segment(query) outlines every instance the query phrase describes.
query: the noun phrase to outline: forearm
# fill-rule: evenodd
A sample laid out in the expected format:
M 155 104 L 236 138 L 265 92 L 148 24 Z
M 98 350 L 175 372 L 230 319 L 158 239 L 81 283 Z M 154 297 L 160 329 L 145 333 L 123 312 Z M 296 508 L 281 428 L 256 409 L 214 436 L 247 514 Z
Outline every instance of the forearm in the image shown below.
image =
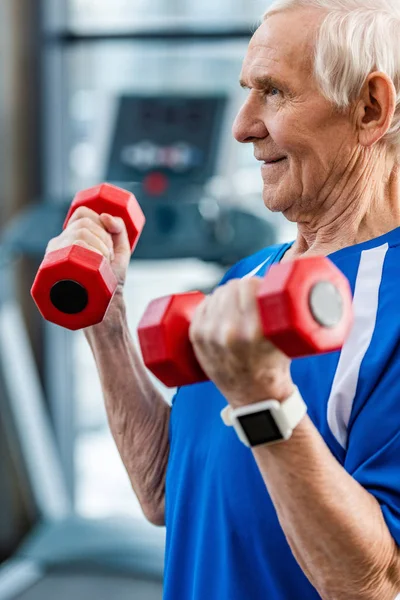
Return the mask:
M 85 330 L 85 334 L 94 355 L 101 382 L 109 423 L 113 436 L 137 497 L 147 518 L 156 525 L 164 525 L 164 511 L 165 481 L 169 450 L 168 430 L 169 426 L 170 407 L 151 381 L 136 350 L 127 324 L 124 303 L 121 295 L 120 299 L 115 297 L 103 323 Z
M 254 449 L 254 456 L 277 511 L 278 518 L 296 559 L 306 575 L 324 600 L 393 600 L 400 591 L 400 568 L 397 547 L 387 527 L 377 500 L 346 472 L 333 456 L 308 416 L 298 426 L 289 442 Z

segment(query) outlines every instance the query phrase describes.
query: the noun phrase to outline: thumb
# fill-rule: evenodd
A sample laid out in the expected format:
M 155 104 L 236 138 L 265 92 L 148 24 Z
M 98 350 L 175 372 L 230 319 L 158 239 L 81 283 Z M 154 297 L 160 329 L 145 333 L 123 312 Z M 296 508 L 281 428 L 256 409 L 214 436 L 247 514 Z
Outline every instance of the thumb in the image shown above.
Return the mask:
M 131 247 L 128 235 L 125 224 L 122 218 L 118 217 L 114 217 L 109 214 L 104 213 L 100 215 L 101 221 L 107 230 L 113 237 L 114 249 L 114 254 L 131 254 Z

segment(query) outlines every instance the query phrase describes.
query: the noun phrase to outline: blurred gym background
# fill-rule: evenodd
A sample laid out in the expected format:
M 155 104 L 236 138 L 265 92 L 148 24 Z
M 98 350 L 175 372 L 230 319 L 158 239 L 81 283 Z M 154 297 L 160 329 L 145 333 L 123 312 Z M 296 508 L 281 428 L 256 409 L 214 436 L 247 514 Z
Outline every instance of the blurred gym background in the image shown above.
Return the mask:
M 43 321 L 28 294 L 49 239 L 59 234 L 69 205 L 76 191 L 106 180 L 134 191 L 147 217 L 147 225 L 132 260 L 126 288 L 129 321 L 133 333 L 148 302 L 157 296 L 194 289 L 212 290 L 230 265 L 267 245 L 294 238 L 294 230 L 280 216 L 269 214 L 262 202 L 260 165 L 254 160 L 252 147 L 238 145 L 231 136 L 231 124 L 246 94 L 238 85 L 241 64 L 249 40 L 269 0 L 20 0 L 0 0 L 0 600 L 51 600 L 105 598 L 156 600 L 161 598 L 165 531 L 146 523 L 108 429 L 95 364 L 81 331 L 74 334 Z M 163 390 L 170 401 L 174 390 Z

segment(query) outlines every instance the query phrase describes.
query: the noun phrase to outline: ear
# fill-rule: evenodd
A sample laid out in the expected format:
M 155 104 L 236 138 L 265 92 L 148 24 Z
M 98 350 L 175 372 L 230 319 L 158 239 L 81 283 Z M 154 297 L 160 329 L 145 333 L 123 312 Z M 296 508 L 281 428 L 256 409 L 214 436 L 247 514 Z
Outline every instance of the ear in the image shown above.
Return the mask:
M 362 90 L 361 96 L 357 111 L 357 124 L 359 135 L 359 142 L 362 146 L 371 147 L 384 137 L 391 126 L 396 106 L 396 91 L 393 82 L 387 74 L 383 72 L 374 72 L 369 75 Z

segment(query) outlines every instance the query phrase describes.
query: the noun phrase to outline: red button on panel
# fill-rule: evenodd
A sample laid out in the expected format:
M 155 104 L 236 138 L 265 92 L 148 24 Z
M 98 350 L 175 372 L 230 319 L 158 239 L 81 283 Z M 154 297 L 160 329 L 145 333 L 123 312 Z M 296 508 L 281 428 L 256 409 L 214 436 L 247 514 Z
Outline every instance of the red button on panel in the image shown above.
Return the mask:
M 160 196 L 164 194 L 167 190 L 169 186 L 169 182 L 167 176 L 160 172 L 153 172 L 146 176 L 143 182 L 144 189 L 147 194 L 154 196 Z

